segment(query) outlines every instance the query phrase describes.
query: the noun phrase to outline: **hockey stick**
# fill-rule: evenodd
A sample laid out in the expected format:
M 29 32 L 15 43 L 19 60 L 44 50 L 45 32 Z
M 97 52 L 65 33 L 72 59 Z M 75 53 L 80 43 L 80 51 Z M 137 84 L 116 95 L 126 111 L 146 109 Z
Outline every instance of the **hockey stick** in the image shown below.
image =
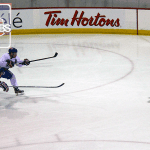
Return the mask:
M 56 52 L 54 56 L 45 58 L 33 60 L 29 61 L 30 62 L 38 61 L 48 59 L 57 57 L 58 53 Z M 18 63 L 21 64 L 23 63 Z
M 29 61 L 31 62 L 38 61 L 47 59 L 54 58 L 58 55 L 57 51 L 54 56 L 45 58 L 33 60 Z
M 65 83 L 60 84 L 62 85 L 54 86 L 19 86 L 17 87 L 30 88 L 58 88 L 64 85 Z M 12 87 L 14 86 L 10 86 L 8 87 Z

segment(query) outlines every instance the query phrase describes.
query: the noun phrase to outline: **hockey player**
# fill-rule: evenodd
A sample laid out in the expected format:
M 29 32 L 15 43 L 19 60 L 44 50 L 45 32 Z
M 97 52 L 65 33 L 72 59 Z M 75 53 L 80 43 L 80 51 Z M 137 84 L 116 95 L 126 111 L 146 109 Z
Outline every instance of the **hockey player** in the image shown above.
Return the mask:
M 15 75 L 8 69 L 14 67 L 14 65 L 16 65 L 20 67 L 22 67 L 24 65 L 29 65 L 30 63 L 31 62 L 27 59 L 22 60 L 24 61 L 20 60 L 20 59 L 17 55 L 17 49 L 12 47 L 8 50 L 8 53 L 3 54 L 1 58 L 0 59 L 0 78 L 5 78 L 10 80 L 11 84 L 13 87 L 14 88 L 14 92 L 15 92 L 17 96 L 19 92 L 20 93 L 23 93 L 24 91 L 19 89 L 18 86 L 17 81 Z M 4 92 L 5 91 L 8 92 L 9 90 L 9 89 L 8 85 L 4 82 L 0 81 L 0 87 L 2 87 Z

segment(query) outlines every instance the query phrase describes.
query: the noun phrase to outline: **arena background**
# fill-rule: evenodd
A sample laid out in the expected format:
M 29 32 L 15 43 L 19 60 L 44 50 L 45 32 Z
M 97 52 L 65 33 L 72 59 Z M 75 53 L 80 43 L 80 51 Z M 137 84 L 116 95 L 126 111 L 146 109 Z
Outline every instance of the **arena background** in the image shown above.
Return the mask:
M 0 87 L 0 149 L 5 150 L 89 150 L 150 150 L 150 144 L 150 81 L 150 36 L 145 36 L 150 34 L 149 2 L 145 0 L 98 0 L 85 1 L 61 0 L 52 1 L 46 0 L 8 0 L 1 0 L 0 3 L 12 3 L 12 13 L 11 20 L 9 14 L 4 13 L 0 14 L 5 19 L 6 23 L 10 23 L 12 29 L 11 42 L 10 46 L 15 47 L 18 51 L 18 55 L 22 60 L 26 58 L 33 60 L 52 56 L 58 51 L 58 56 L 54 58 L 41 61 L 33 62 L 28 66 L 24 66 L 20 68 L 16 66 L 10 69 L 16 77 L 18 82 L 19 86 L 27 86 L 26 88 L 20 87 L 20 89 L 25 91 L 25 95 L 16 96 L 12 87 L 9 88 L 9 92 L 4 92 Z M 91 16 L 95 17 L 99 13 L 106 19 L 119 19 L 113 27 L 109 24 L 108 26 L 82 26 Z M 45 25 L 49 16 L 43 13 L 50 11 L 57 11 L 63 12 L 57 16 L 70 20 L 67 26 Z M 76 11 L 80 12 L 85 11 L 84 17 L 85 21 L 78 26 L 76 21 L 74 26 L 69 26 L 73 16 Z M 59 85 L 65 83 L 61 88 L 30 88 L 29 86 L 47 87 Z M 2 36 L 0 40 L 0 44 L 7 44 L 8 36 Z M 8 53 L 8 48 L 0 48 L 0 58 L 4 53 Z M 0 80 L 5 82 L 11 87 L 10 81 L 2 78 Z M 104 23 L 104 18 L 101 23 Z
M 19 1 L 13 0 L 0 0 L 0 3 L 12 3 L 12 8 L 23 8 L 40 7 L 120 7 L 137 8 L 150 8 L 150 1 L 146 0 L 74 0 L 55 0 L 57 1 L 49 0 L 23 0 Z

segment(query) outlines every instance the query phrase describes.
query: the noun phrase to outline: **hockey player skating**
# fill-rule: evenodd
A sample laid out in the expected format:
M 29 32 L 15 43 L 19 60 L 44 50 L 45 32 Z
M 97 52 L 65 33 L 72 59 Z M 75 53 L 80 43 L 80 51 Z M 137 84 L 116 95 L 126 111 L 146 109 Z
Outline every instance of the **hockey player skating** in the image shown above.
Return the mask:
M 56 52 L 55 52 L 54 56 L 49 57 L 45 58 L 38 59 L 29 61 L 28 59 L 24 59 L 24 61 L 20 60 L 20 59 L 17 55 L 17 49 L 13 48 L 10 48 L 8 51 L 10 52 L 5 54 L 0 58 L 0 78 L 3 78 L 10 79 L 11 84 L 13 87 L 16 94 L 17 96 L 19 92 L 20 93 L 21 93 L 25 92 L 23 90 L 19 90 L 18 86 L 17 81 L 14 74 L 10 71 L 7 69 L 14 67 L 14 65 L 16 65 L 20 67 L 22 67 L 22 65 L 29 65 L 31 61 L 32 62 L 39 61 L 47 59 L 49 59 L 57 57 L 58 53 Z M 61 87 L 66 83 L 63 83 L 57 86 L 21 86 L 19 87 L 30 88 L 57 88 Z M 0 81 L 0 86 L 3 90 L 4 91 L 8 92 L 9 90 L 9 89 L 8 85 L 4 82 Z
M 10 80 L 12 87 L 13 85 L 14 91 L 15 92 L 17 96 L 19 92 L 20 93 L 23 93 L 24 91 L 19 89 L 18 86 L 17 81 L 15 76 L 9 69 L 9 68 L 13 68 L 15 64 L 16 65 L 19 67 L 22 67 L 24 65 L 29 65 L 30 63 L 31 62 L 27 59 L 22 60 L 24 61 L 20 60 L 20 59 L 17 55 L 17 49 L 12 47 L 8 51 L 8 53 L 3 54 L 1 58 L 0 59 L 0 78 L 5 78 Z M 4 82 L 0 81 L 0 86 L 3 90 L 4 91 L 8 92 L 9 90 L 9 89 L 8 85 Z

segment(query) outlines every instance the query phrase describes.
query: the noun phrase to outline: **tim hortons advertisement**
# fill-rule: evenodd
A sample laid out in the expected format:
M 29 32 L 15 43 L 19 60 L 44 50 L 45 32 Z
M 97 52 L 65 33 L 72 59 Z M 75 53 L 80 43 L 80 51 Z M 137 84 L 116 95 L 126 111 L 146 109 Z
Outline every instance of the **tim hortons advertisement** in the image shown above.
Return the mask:
M 76 8 L 71 9 L 67 9 L 63 8 L 65 9 L 33 9 L 13 10 L 12 13 L 12 29 L 32 29 L 45 28 L 43 29 L 52 28 L 96 28 L 117 29 L 125 29 L 129 27 L 126 23 L 126 20 L 130 25 L 130 17 L 127 17 L 126 12 L 129 10 L 119 9 L 89 9 L 91 8 L 85 9 L 74 9 Z
M 43 21 L 45 21 L 45 23 L 44 25 L 49 28 L 67 28 L 65 27 L 72 28 L 120 28 L 121 23 L 121 19 L 124 16 L 123 11 L 117 10 L 99 9 L 66 9 L 56 10 L 52 10 L 44 9 L 46 10 L 42 10 L 44 14 Z M 42 28 L 44 27 L 43 25 Z
M 113 19 L 113 18 L 111 19 L 106 17 L 106 15 L 102 15 L 98 12 L 95 16 L 86 17 L 85 12 L 86 11 L 82 11 L 80 14 L 78 10 L 75 10 L 75 11 L 72 18 L 59 18 L 59 15 L 63 12 L 61 11 L 48 11 L 44 12 L 45 16 L 47 14 L 48 16 L 45 24 L 47 27 L 50 26 L 74 26 L 83 27 L 90 26 L 95 27 L 93 26 L 97 27 L 96 26 L 102 27 L 106 26 L 115 27 L 119 27 L 120 25 L 120 19 L 118 18 Z

